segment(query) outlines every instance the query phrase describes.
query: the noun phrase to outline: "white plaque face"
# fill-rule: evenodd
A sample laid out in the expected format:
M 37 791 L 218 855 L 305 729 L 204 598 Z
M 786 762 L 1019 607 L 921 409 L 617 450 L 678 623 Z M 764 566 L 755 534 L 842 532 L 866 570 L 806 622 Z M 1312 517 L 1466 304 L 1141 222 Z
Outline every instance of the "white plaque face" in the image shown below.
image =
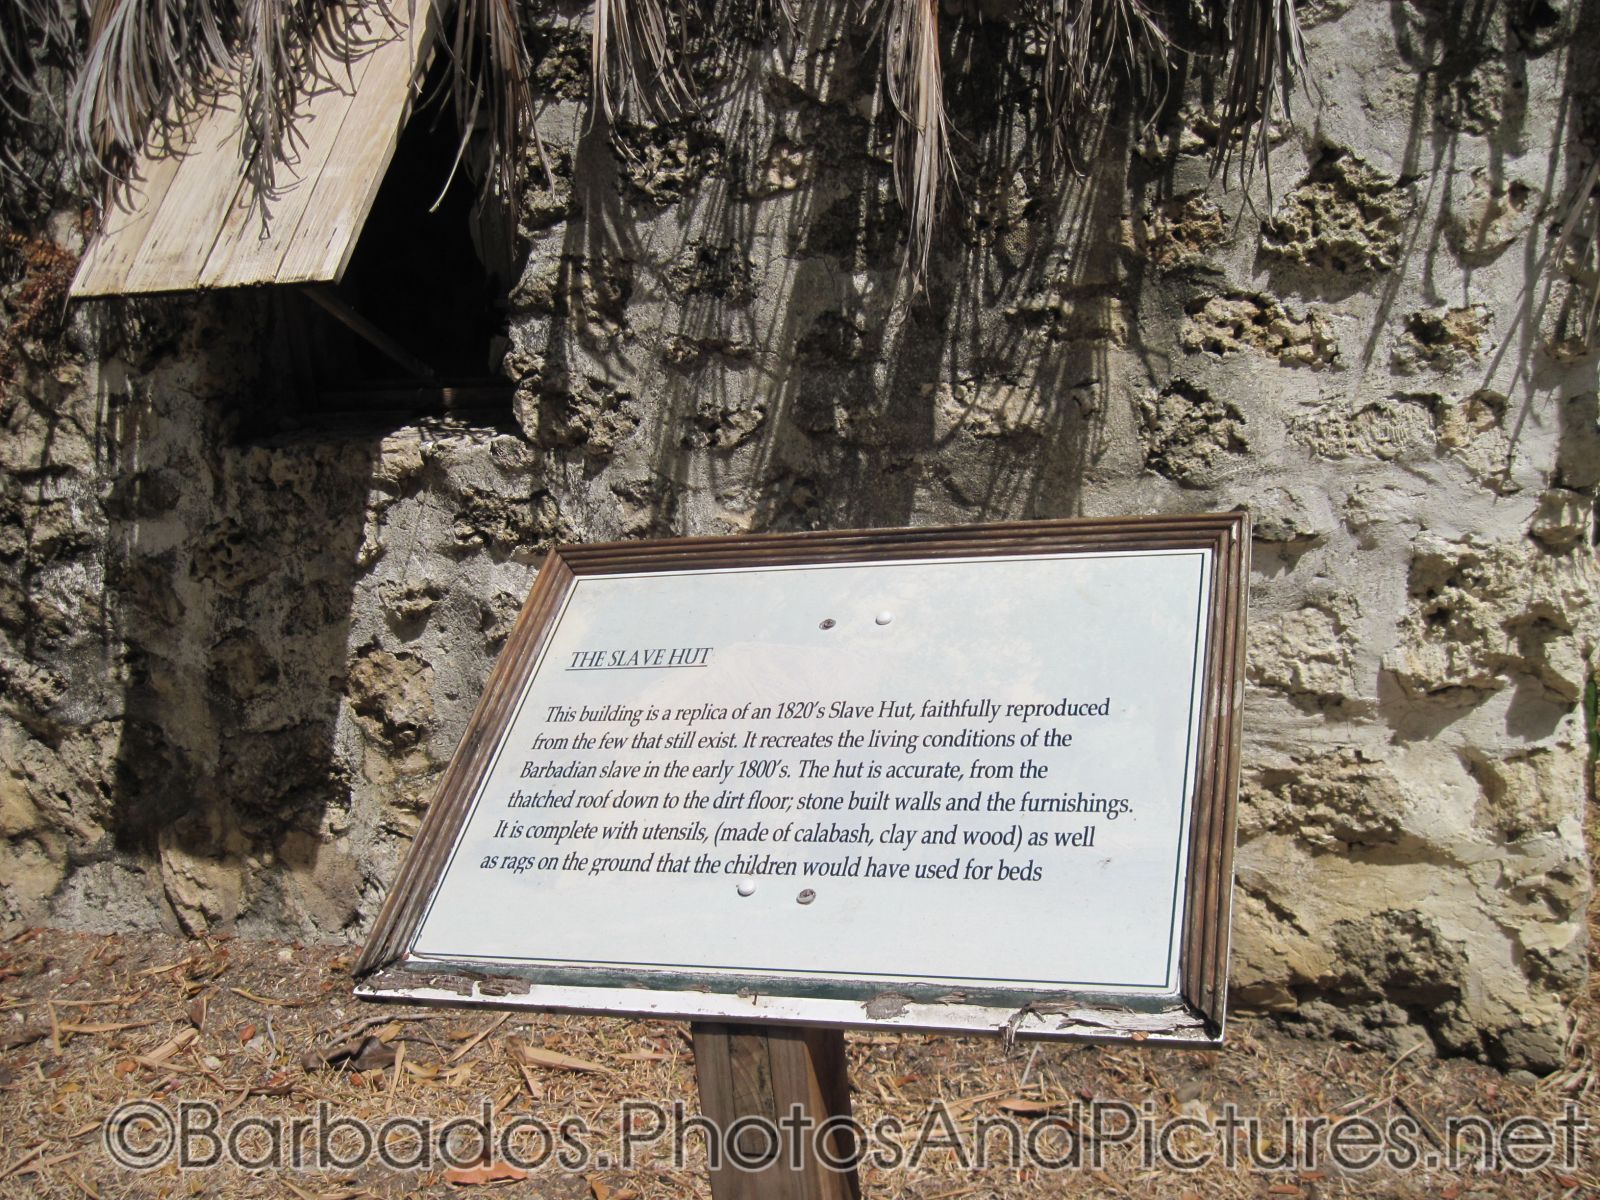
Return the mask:
M 581 576 L 572 582 L 429 899 L 409 953 L 412 965 L 515 962 L 530 979 L 635 971 L 708 980 L 790 979 L 795 993 L 858 984 L 863 995 L 908 983 L 1153 998 L 1176 996 L 1215 561 L 1206 548 L 792 565 Z

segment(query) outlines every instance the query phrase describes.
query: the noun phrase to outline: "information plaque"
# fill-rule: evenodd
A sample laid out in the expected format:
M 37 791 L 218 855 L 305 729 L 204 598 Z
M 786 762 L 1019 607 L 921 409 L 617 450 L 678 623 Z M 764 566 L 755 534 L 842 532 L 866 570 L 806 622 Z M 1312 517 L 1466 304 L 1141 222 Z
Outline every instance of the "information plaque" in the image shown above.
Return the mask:
M 357 968 L 362 996 L 427 1002 L 683 1016 L 691 1019 L 916 1028 L 1210 1044 L 1222 1036 L 1249 519 L 1229 514 L 847 533 L 817 533 L 560 547 L 548 557 Z

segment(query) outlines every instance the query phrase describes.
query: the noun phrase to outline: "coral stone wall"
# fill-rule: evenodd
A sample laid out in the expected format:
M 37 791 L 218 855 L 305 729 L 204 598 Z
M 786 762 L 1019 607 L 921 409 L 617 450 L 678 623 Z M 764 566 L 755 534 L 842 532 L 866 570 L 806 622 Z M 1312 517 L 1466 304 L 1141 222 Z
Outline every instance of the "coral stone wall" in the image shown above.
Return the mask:
M 1311 1031 L 1546 1068 L 1558 1061 L 1585 961 L 1587 742 L 1582 702 L 1597 637 L 1594 499 L 1600 480 L 1595 361 L 1574 321 L 1575 289 L 1549 257 L 1560 205 L 1600 138 L 1600 7 L 1593 3 L 1305 2 L 1311 74 L 1263 169 L 1216 176 L 1204 71 L 1173 75 L 1170 104 L 1149 127 L 1115 120 L 1077 149 L 1081 175 L 1031 154 L 1035 52 L 1014 22 L 947 17 L 947 88 L 960 167 L 924 295 L 908 291 L 876 57 L 847 5 L 809 5 L 787 49 L 734 35 L 698 61 L 709 103 L 680 121 L 586 133 L 587 19 L 553 7 L 529 18 L 550 186 L 534 166 L 519 218 L 528 258 L 512 289 L 504 372 L 517 383 L 514 410 L 487 424 L 444 417 L 354 424 L 303 413 L 259 433 L 271 299 L 253 295 L 79 306 L 59 328 L 32 302 L 62 281 L 53 241 L 76 248 L 71 226 L 9 253 L 0 511 L 0 917 L 103 928 L 145 924 L 354 938 L 372 918 L 540 560 L 553 541 L 1248 508 L 1256 522 L 1233 969 L 1235 1005 L 1282 1014 Z

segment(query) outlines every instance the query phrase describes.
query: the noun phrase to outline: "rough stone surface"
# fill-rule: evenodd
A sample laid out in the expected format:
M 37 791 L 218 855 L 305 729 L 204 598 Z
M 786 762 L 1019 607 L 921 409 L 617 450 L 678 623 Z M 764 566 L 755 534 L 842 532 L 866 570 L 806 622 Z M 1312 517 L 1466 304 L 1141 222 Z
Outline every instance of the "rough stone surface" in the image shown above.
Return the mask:
M 1484 547 L 1470 540 L 1444 543 L 1429 538 L 1419 541 L 1409 569 L 1409 602 L 1400 642 L 1386 661 L 1387 668 L 1404 690 L 1413 695 L 1444 695 L 1461 691 L 1496 691 L 1509 686 L 1534 684 L 1564 701 L 1576 702 L 1592 666 L 1581 639 L 1571 635 L 1592 626 L 1600 575 L 1590 554 L 1553 555 L 1539 548 Z
M 1215 199 L 1202 192 L 1193 192 L 1151 207 L 1142 213 L 1133 233 L 1135 249 L 1159 269 L 1168 270 L 1185 267 L 1203 267 L 1207 261 L 1206 254 L 1226 237 L 1227 217 Z
M 1244 433 L 1245 418 L 1238 408 L 1180 379 L 1165 388 L 1140 400 L 1140 431 L 1146 468 L 1185 486 L 1201 487 L 1216 483 L 1232 465 L 1237 467 L 1249 447 Z
M 1417 311 L 1406 318 L 1402 335 L 1394 354 L 1394 366 L 1401 371 L 1447 371 L 1479 362 L 1492 347 L 1490 335 L 1490 313 L 1485 305 L 1456 306 Z
M 1233 294 L 1209 297 L 1188 305 L 1188 320 L 1180 337 L 1184 348 L 1222 357 L 1248 350 L 1272 356 L 1284 365 L 1327 366 L 1338 357 L 1338 345 L 1329 323 L 1319 312 L 1296 316 L 1276 300 L 1266 296 Z
M 1345 275 L 1390 271 L 1398 267 L 1412 201 L 1406 189 L 1395 179 L 1380 172 L 1347 151 L 1327 149 L 1263 227 L 1263 248 L 1270 254 L 1326 274 Z
M 1520 179 L 1506 180 L 1496 172 L 1480 167 L 1472 170 L 1461 194 L 1453 199 L 1445 213 L 1443 225 L 1450 247 L 1463 263 L 1473 265 L 1491 262 L 1527 234 L 1537 217 L 1543 198 L 1538 188 Z
M 531 5 L 527 22 L 549 182 L 536 165 L 516 216 L 526 258 L 510 285 L 502 368 L 516 395 L 505 413 L 335 419 L 306 406 L 269 413 L 271 303 L 257 295 L 62 305 L 81 235 L 66 216 L 0 243 L 0 919 L 357 937 L 371 921 L 547 547 L 559 541 L 1248 508 L 1256 516 L 1233 963 L 1234 1002 L 1322 1034 L 1546 1069 L 1557 1062 L 1584 962 L 1586 734 L 1581 704 L 1600 629 L 1595 551 L 1600 435 L 1595 352 L 1581 335 L 1582 284 L 1549 273 L 1554 197 L 1575 186 L 1593 146 L 1552 156 L 1563 112 L 1592 112 L 1600 33 L 1575 5 L 1527 5 L 1468 28 L 1441 2 L 1303 4 L 1316 88 L 1273 135 L 1266 171 L 1213 173 L 1218 126 L 1198 77 L 1156 128 L 1108 125 L 1080 177 L 1022 153 L 1037 107 L 1015 72 L 1031 51 L 1017 25 L 949 16 L 966 65 L 949 98 L 963 183 L 935 246 L 927 291 L 912 296 L 900 271 L 904 231 L 867 30 L 841 7 L 804 8 L 790 51 L 752 39 L 703 61 L 712 101 L 681 120 L 586 135 L 587 12 Z

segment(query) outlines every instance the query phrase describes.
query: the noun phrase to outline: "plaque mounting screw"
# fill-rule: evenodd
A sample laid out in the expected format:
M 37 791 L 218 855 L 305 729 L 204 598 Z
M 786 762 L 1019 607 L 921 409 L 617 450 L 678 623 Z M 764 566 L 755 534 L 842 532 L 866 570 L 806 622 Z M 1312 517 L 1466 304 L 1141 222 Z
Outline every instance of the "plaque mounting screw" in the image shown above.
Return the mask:
M 802 905 L 808 905 L 814 901 L 816 894 L 813 889 L 807 888 L 798 893 L 797 902 Z
M 819 628 L 826 630 L 833 628 L 837 622 L 832 618 L 825 618 L 819 624 Z
M 892 612 L 886 610 L 878 613 L 875 619 L 875 623 L 881 626 L 890 624 L 895 617 Z
M 756 885 L 753 879 L 746 878 L 739 881 L 736 888 L 738 894 L 742 897 L 748 897 L 752 895 L 756 889 Z

